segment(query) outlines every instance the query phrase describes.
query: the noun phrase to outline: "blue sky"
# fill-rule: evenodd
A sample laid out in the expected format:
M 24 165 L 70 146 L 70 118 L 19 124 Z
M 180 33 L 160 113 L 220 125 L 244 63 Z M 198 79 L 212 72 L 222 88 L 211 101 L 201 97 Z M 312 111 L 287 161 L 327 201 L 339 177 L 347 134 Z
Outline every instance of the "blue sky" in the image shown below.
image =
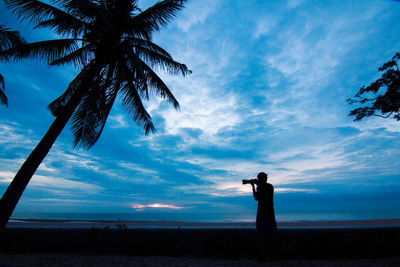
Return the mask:
M 275 189 L 275 207 L 278 219 L 284 219 L 291 214 L 309 214 L 309 218 L 379 218 L 400 217 L 400 122 L 372 117 L 356 123 L 348 114 L 353 107 L 346 103 L 346 99 L 353 96 L 362 85 L 367 85 L 378 77 L 377 69 L 400 50 L 400 2 L 386 0 L 354 1 L 310 1 L 302 0 L 280 1 L 192 0 L 174 21 L 154 36 L 154 41 L 171 53 L 177 61 L 185 63 L 193 72 L 189 77 L 180 77 L 159 73 L 181 104 L 179 112 L 169 104 L 154 96 L 146 105 L 155 123 L 157 133 L 147 137 L 119 105 L 115 105 L 101 139 L 91 150 L 73 149 L 71 130 L 66 128 L 34 176 L 17 207 L 16 211 L 131 213 L 152 212 L 255 213 L 256 205 L 251 196 L 250 186 L 241 185 L 241 179 L 255 177 L 260 170 L 267 172 Z M 6 79 L 6 89 L 10 108 L 0 107 L 0 194 L 4 191 L 18 169 L 50 125 L 53 119 L 45 106 L 62 93 L 77 72 L 73 67 L 48 67 L 43 62 L 26 61 L 17 63 L 0 64 L 0 71 Z M 0 6 L 1 19 L 10 27 L 21 31 L 29 42 L 54 37 L 51 32 L 34 30 L 16 21 L 4 7 Z M 156 1 L 144 0 L 138 2 L 143 7 L 148 7 Z

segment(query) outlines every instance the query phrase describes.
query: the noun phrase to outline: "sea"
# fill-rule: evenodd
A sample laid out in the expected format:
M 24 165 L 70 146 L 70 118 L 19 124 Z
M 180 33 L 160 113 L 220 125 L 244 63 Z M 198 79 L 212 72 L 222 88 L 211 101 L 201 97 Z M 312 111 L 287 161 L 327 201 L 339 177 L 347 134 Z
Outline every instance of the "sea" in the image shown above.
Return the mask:
M 191 222 L 255 222 L 255 214 L 223 213 L 189 213 L 167 212 L 145 212 L 123 213 L 72 213 L 50 212 L 14 212 L 10 219 L 27 219 L 50 220 L 80 220 L 101 221 L 108 220 L 115 221 L 113 220 L 130 221 L 168 221 Z
M 14 212 L 10 219 L 64 220 L 78 220 L 103 221 L 107 220 L 136 221 L 167 221 L 190 222 L 216 222 L 220 223 L 231 222 L 255 222 L 256 213 L 216 213 L 210 212 L 206 213 L 202 212 L 197 213 L 183 212 L 143 212 L 121 213 L 81 213 L 53 212 Z M 315 221 L 331 221 L 385 219 L 400 218 L 400 214 L 391 214 L 349 213 L 281 213 L 276 215 L 276 220 L 279 222 L 292 222 Z

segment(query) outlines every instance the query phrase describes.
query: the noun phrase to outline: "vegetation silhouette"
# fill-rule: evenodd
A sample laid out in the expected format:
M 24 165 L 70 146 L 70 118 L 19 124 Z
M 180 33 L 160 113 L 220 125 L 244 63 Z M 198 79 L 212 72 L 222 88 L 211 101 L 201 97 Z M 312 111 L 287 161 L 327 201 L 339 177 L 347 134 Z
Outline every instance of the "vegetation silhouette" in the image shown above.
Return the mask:
M 152 42 L 152 34 L 173 19 L 183 7 L 183 0 L 166 0 L 158 2 L 144 11 L 139 10 L 136 0 L 54 0 L 49 3 L 33 0 L 4 0 L 5 5 L 21 20 L 28 20 L 38 28 L 49 28 L 59 35 L 59 39 L 36 42 L 9 49 L 1 53 L 2 60 L 39 59 L 46 59 L 50 65 L 60 65 L 72 63 L 81 69 L 63 94 L 49 105 L 49 109 L 56 118 L 42 139 L 24 163 L 0 200 L 0 230 L 3 230 L 30 179 L 71 117 L 74 140 L 74 146 L 80 146 L 87 149 L 94 145 L 101 135 L 110 111 L 117 96 L 121 97 L 123 106 L 138 125 L 143 127 L 145 135 L 155 131 L 151 117 L 143 106 L 142 99 L 147 100 L 151 92 L 168 101 L 178 110 L 178 102 L 165 84 L 152 68 L 157 68 L 172 74 L 180 74 L 184 76 L 192 72 L 185 65 L 175 61 L 167 51 Z
M 380 78 L 373 82 L 368 87 L 362 86 L 358 93 L 354 97 L 347 100 L 349 104 L 354 104 L 356 103 L 366 105 L 355 109 L 350 112 L 349 116 L 356 116 L 355 121 L 359 121 L 365 117 L 376 116 L 386 118 L 393 116 L 393 118 L 399 121 L 400 119 L 400 72 L 399 67 L 400 53 L 396 53 L 391 60 L 382 65 L 379 69 L 379 72 L 383 72 Z
M 10 30 L 5 24 L 0 24 L 0 51 L 6 50 L 15 47 L 25 44 L 26 42 L 19 32 Z M 5 83 L 4 78 L 0 72 L 0 104 L 4 105 L 8 108 L 8 99 L 5 93 Z

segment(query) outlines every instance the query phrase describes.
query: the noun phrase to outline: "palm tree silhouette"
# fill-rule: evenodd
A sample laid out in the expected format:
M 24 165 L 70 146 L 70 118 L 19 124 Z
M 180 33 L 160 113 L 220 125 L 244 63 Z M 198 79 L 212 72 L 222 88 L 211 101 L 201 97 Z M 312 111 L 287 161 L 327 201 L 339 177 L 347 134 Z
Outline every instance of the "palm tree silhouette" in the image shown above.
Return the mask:
M 5 5 L 21 20 L 28 20 L 38 28 L 50 28 L 62 37 L 58 39 L 31 43 L 4 51 L 1 55 L 5 60 L 17 60 L 27 58 L 45 58 L 50 65 L 60 65 L 72 63 L 82 69 L 69 85 L 65 92 L 49 105 L 49 109 L 56 118 L 42 139 L 24 163 L 0 200 L 0 230 L 4 228 L 30 179 L 71 117 L 74 140 L 74 146 L 81 146 L 87 149 L 94 145 L 100 136 L 105 125 L 108 115 L 117 96 L 121 97 L 123 106 L 138 125 L 143 127 L 145 135 L 155 130 L 152 120 L 142 103 L 142 99 L 148 99 L 151 92 L 172 103 L 175 108 L 179 108 L 178 102 L 165 84 L 153 70 L 154 67 L 172 74 L 188 75 L 190 71 L 186 66 L 173 60 L 169 53 L 152 42 L 152 33 L 158 30 L 176 16 L 177 12 L 183 8 L 183 0 L 163 0 L 143 11 L 138 8 L 136 0 L 52 0 L 50 4 L 35 0 L 4 0 Z
M 25 41 L 22 37 L 18 31 L 11 31 L 11 30 L 7 28 L 5 24 L 0 24 L 0 51 L 6 50 L 23 44 L 25 43 Z M 0 72 L 0 104 L 4 104 L 7 108 L 8 104 L 8 100 L 7 97 L 5 93 L 5 88 L 4 77 L 3 77 Z

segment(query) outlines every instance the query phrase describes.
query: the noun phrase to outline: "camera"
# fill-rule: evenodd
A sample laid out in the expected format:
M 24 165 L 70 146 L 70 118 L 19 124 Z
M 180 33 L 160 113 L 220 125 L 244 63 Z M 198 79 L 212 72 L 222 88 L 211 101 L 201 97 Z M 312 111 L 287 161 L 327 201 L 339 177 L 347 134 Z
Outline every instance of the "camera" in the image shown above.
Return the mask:
M 245 184 L 258 184 L 258 179 L 252 179 L 248 180 L 244 179 L 242 181 L 243 186 Z

